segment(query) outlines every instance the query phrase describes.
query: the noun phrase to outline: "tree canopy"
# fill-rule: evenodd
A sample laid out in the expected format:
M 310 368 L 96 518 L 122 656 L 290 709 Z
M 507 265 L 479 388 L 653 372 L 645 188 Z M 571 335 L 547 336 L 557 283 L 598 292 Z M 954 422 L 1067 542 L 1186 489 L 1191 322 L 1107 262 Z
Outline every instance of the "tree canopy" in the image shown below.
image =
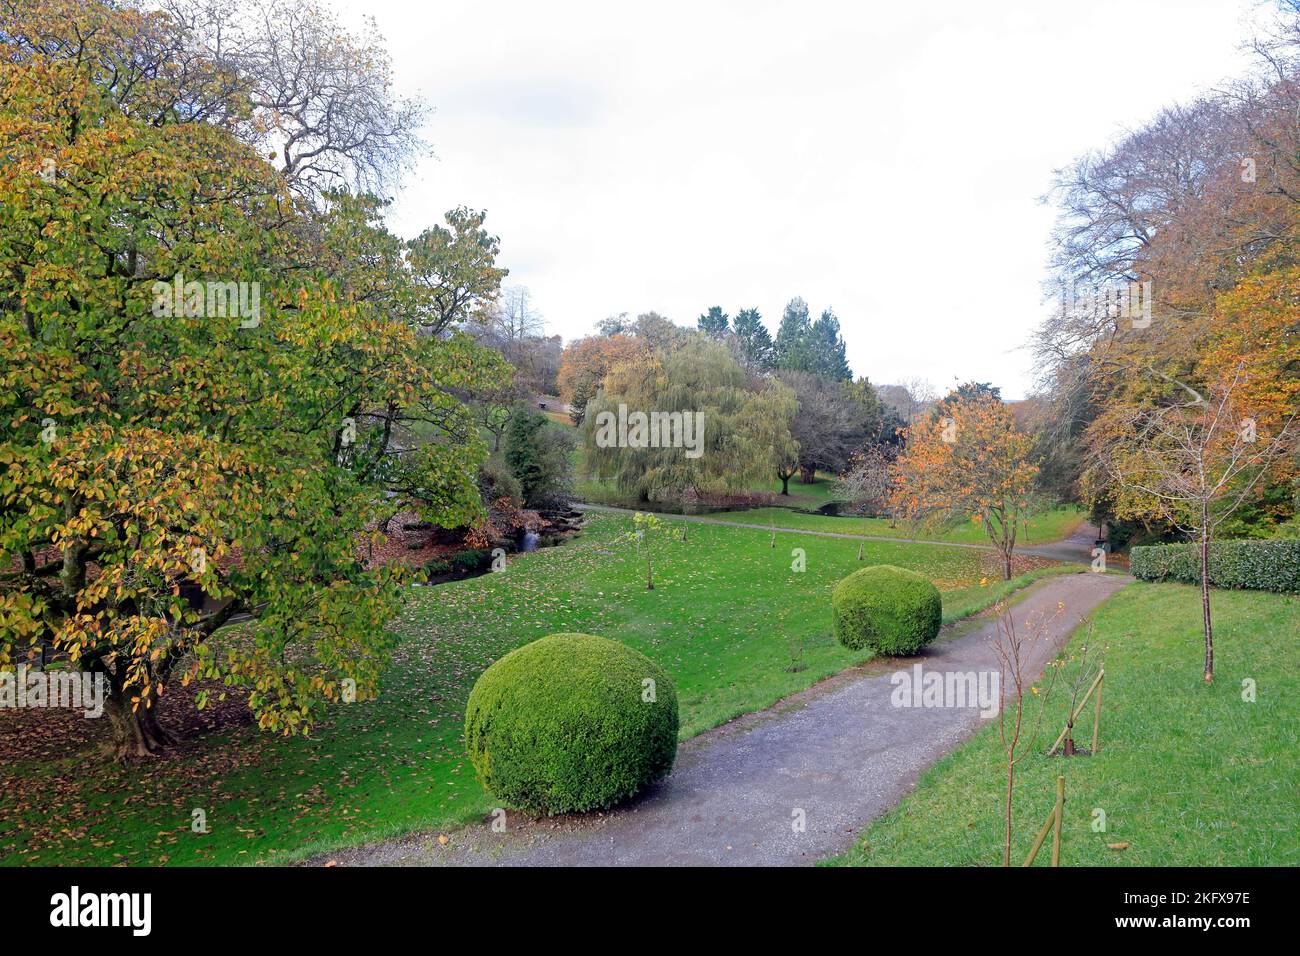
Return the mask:
M 1274 22 L 1250 43 L 1257 59 L 1247 74 L 1189 102 L 1168 107 L 1106 148 L 1088 153 L 1058 172 L 1051 196 L 1059 208 L 1052 253 L 1051 312 L 1035 338 L 1046 409 L 1037 449 L 1055 487 L 1081 494 L 1100 519 L 1123 518 L 1115 508 L 1123 495 L 1106 460 L 1113 446 L 1141 438 L 1139 423 L 1174 414 L 1183 403 L 1232 388 L 1236 413 L 1274 431 L 1294 407 L 1300 388 L 1296 359 L 1295 261 L 1300 232 L 1300 137 L 1294 114 L 1300 78 L 1300 5 L 1289 1 L 1276 6 Z M 1267 535 L 1295 516 L 1298 465 L 1294 450 L 1270 463 L 1270 473 L 1242 508 L 1241 532 Z M 1150 523 L 1156 534 L 1177 534 L 1176 526 L 1156 517 Z
M 367 566 L 365 542 L 375 524 L 404 506 L 451 527 L 480 515 L 475 472 L 487 449 L 457 392 L 507 376 L 507 366 L 463 331 L 463 323 L 494 294 L 502 276 L 480 214 L 459 209 L 411 244 L 395 238 L 380 223 L 381 202 L 369 196 L 295 189 L 294 169 L 268 162 L 258 146 L 256 78 L 240 72 L 242 60 L 207 50 L 187 19 L 108 3 L 44 0 L 0 7 L 0 375 L 5 426 L 0 454 L 0 667 L 39 646 L 107 679 L 120 756 L 151 754 L 171 739 L 154 717 L 157 699 L 176 681 L 204 681 L 241 689 L 263 729 L 304 733 L 328 701 L 374 695 L 385 658 L 384 626 L 399 599 L 399 573 Z M 356 162 L 386 163 L 375 153 Z
M 674 350 L 652 354 L 651 358 L 617 364 L 610 369 L 597 396 L 588 402 L 582 430 L 589 474 L 613 481 L 617 487 L 643 501 L 740 491 L 772 474 L 774 450 L 788 432 L 788 424 L 797 406 L 791 392 L 774 381 L 752 385 L 725 345 L 696 335 Z M 642 441 L 629 429 L 629 440 L 606 441 L 599 430 L 610 421 L 622 422 L 634 413 L 679 416 L 686 429 L 681 441 Z
M 808 305 L 801 297 L 795 297 L 785 307 L 774 346 L 775 366 L 785 370 L 811 373 L 836 380 L 848 381 L 853 378 L 846 357 L 846 346 L 841 335 L 839 320 L 830 309 L 824 310 L 816 321 L 811 321 Z

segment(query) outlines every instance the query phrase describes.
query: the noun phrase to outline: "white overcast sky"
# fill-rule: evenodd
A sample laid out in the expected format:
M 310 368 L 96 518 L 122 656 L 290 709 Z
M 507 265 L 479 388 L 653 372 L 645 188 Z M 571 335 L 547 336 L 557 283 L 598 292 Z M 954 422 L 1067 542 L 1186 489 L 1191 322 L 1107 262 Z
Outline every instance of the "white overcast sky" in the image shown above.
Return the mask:
M 831 305 L 841 320 L 852 368 L 881 384 L 919 375 L 942 388 L 973 377 L 1000 385 L 1006 398 L 1023 397 L 1032 380 L 1026 338 L 1045 310 L 1040 298 L 1052 211 L 1038 203 L 1054 170 L 1154 113 L 1242 71 L 1251 0 L 913 0 L 909 2 L 660 2 L 649 4 L 512 0 L 333 0 L 347 21 L 373 14 L 392 52 L 399 92 L 424 98 L 435 109 L 425 135 L 436 152 L 402 182 L 390 219 L 395 232 L 411 237 L 459 203 L 486 209 L 512 283 L 527 286 L 551 333 L 580 338 L 606 315 L 654 310 L 687 325 L 710 305 L 759 308 L 773 333 L 786 300 L 801 294 L 816 312 Z

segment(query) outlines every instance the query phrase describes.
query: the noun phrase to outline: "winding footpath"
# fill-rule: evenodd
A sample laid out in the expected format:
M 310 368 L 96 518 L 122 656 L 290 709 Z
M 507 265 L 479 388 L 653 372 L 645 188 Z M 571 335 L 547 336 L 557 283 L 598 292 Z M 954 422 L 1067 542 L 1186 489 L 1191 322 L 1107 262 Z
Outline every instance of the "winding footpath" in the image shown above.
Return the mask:
M 681 744 L 674 773 L 629 805 L 606 813 L 542 819 L 506 813 L 504 831 L 491 818 L 450 833 L 442 844 L 438 834 L 426 833 L 331 854 L 309 862 L 343 865 L 644 865 L 808 865 L 849 848 L 864 825 L 891 808 L 911 790 L 921 772 L 976 731 L 986 721 L 975 708 L 916 708 L 892 706 L 890 674 L 921 664 L 925 671 L 964 672 L 997 671 L 994 618 L 985 614 L 978 626 L 955 638 L 950 630 L 918 657 L 875 662 L 842 673 L 763 711 L 740 718 Z M 1017 630 L 1037 625 L 1040 635 L 1030 656 L 1028 671 L 1038 675 L 1078 622 L 1132 579 L 1082 571 L 1049 578 L 1029 590 L 1011 610 Z

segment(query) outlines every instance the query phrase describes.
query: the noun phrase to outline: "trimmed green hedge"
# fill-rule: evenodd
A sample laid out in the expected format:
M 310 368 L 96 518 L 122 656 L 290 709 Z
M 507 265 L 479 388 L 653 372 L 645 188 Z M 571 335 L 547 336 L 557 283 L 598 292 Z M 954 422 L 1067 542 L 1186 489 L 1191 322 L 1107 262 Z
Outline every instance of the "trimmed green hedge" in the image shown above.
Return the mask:
M 913 654 L 935 639 L 942 623 L 942 599 L 935 585 L 919 573 L 888 565 L 878 565 L 861 569 L 840 581 L 832 591 L 833 631 L 840 643 L 853 650 L 869 649 L 881 655 L 902 656 Z
M 1252 589 L 1285 592 L 1300 592 L 1300 540 L 1284 539 L 1211 541 L 1209 561 L 1211 585 L 1223 588 Z M 1201 577 L 1199 544 L 1182 544 L 1133 547 L 1130 554 L 1131 572 L 1140 579 L 1151 581 L 1174 581 L 1199 584 Z
M 508 654 L 488 668 L 473 687 L 466 710 L 465 739 L 470 758 L 486 791 L 509 806 L 550 815 L 606 808 L 623 801 L 670 772 L 675 760 L 679 722 L 676 690 L 665 672 L 645 656 L 618 642 L 586 634 L 551 634 Z

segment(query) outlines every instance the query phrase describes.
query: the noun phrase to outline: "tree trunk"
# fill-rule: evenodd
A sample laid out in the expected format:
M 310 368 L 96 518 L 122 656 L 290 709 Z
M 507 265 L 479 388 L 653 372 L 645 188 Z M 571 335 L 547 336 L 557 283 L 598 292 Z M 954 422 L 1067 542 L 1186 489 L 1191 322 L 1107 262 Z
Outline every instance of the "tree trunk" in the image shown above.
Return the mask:
M 113 693 L 105 702 L 105 710 L 113 730 L 111 753 L 117 762 L 127 762 L 157 756 L 168 747 L 176 744 L 176 738 L 161 725 L 157 718 L 157 705 L 146 708 L 143 701 L 135 708 L 118 693 Z
M 1004 571 L 1004 580 L 1010 581 L 1012 577 L 1012 553 L 1009 551 L 1003 551 Z
M 1007 769 L 1007 782 L 1004 813 L 1005 813 L 1004 842 L 1004 852 L 1003 867 L 1011 867 L 1012 814 L 1013 779 L 1014 773 L 1014 761 L 1009 761 Z
M 1201 541 L 1201 586 L 1204 636 L 1205 644 L 1205 661 L 1204 680 L 1207 684 L 1213 682 L 1214 672 L 1213 637 L 1209 585 L 1209 572 L 1208 568 L 1210 535 L 1206 510 L 1203 506 L 1203 517 Z
M 791 475 L 787 474 L 778 475 L 782 482 L 782 489 L 781 494 L 789 496 L 788 485 Z
M 802 483 L 807 484 L 815 483 L 816 479 L 816 475 L 815 468 L 801 465 L 799 469 L 800 479 Z

